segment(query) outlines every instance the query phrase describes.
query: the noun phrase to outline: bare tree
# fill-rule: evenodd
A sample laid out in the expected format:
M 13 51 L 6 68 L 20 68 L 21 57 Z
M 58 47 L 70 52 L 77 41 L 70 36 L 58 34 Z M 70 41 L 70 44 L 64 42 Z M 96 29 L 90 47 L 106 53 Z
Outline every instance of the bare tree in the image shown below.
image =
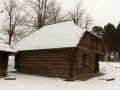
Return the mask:
M 65 15 L 62 15 L 61 12 L 61 6 L 55 1 L 57 0 L 53 0 L 53 2 L 52 0 L 48 6 L 48 10 L 47 14 L 49 22 L 49 24 L 54 23 L 58 23 L 64 21 Z
M 89 14 L 86 14 L 85 19 L 85 23 L 84 21 L 85 25 L 85 28 L 86 30 L 90 28 L 90 27 L 93 23 L 92 16 L 91 18 Z
M 18 3 L 14 0 L 8 0 L 10 1 L 6 0 L 8 1 L 4 2 L 4 13 L 6 16 L 6 21 L 4 27 L 3 25 L 3 30 L 4 30 L 7 35 L 8 33 L 8 42 L 10 46 L 11 44 L 11 43 L 13 36 L 14 36 L 18 35 L 22 32 L 18 31 L 18 26 L 21 25 L 22 21 L 24 20 L 24 16 L 21 14 L 22 10 L 22 6 L 19 7 L 17 4 Z
M 83 4 L 81 0 L 80 0 L 78 4 L 78 6 L 77 4 L 75 8 L 72 13 L 71 11 L 70 14 L 70 18 L 74 20 L 75 23 L 81 27 L 82 27 L 83 23 L 83 17 L 85 10 L 85 8 L 84 10 L 82 4 Z
M 61 12 L 61 8 L 60 5 L 57 4 L 56 0 L 34 0 L 36 1 L 27 0 L 27 2 L 26 2 L 31 8 L 31 12 L 29 12 L 26 14 L 30 16 L 27 17 L 30 17 L 28 21 L 29 25 L 27 26 L 31 27 L 35 27 L 35 29 L 38 29 L 44 26 L 45 25 L 55 23 L 62 21 L 63 17 L 60 13 Z
M 33 14 L 28 14 L 32 16 L 29 17 L 31 17 L 34 19 L 33 23 L 34 21 L 34 25 L 32 26 L 39 28 L 41 28 L 44 24 L 46 16 L 47 7 L 48 3 L 48 0 L 37 0 L 33 1 L 31 0 L 27 0 L 26 2 L 31 8 L 32 6 L 33 11 L 31 11 L 35 13 Z M 30 21 L 32 21 L 31 19 Z

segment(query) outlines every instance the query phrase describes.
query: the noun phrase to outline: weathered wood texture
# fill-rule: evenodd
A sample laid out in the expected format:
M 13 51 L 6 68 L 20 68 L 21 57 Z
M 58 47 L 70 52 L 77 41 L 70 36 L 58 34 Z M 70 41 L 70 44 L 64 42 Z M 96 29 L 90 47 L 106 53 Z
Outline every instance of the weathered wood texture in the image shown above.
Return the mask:
M 68 52 L 70 52 L 69 49 L 55 49 L 51 50 L 43 50 L 27 51 L 23 51 L 18 53 L 16 57 L 15 66 L 16 69 L 21 72 L 26 73 L 41 75 L 54 76 L 64 77 L 68 76 L 70 69 L 69 67 L 70 63 L 68 55 L 69 54 L 67 53 L 72 54 Z
M 94 72 L 99 71 L 99 67 L 98 60 L 99 60 L 98 56 L 103 55 L 105 54 L 105 50 L 104 45 L 101 39 L 97 37 L 96 37 L 90 33 L 86 32 L 77 46 L 78 47 L 71 48 L 67 48 L 51 49 L 37 50 L 23 51 L 19 51 L 17 55 L 16 53 L 15 66 L 15 68 L 20 72 L 29 74 L 33 74 L 40 75 L 49 76 L 69 78 L 76 78 L 83 74 L 92 73 L 96 73 Z
M 78 49 L 77 54 L 77 65 L 76 76 L 79 76 L 83 74 L 90 73 L 95 73 L 96 71 L 96 57 L 95 53 L 90 52 L 86 52 L 80 49 Z
M 99 38 L 88 32 L 86 32 L 82 38 L 79 44 L 77 45 L 81 47 L 85 47 L 92 50 L 96 50 L 97 52 L 104 53 L 105 55 L 106 49 L 105 51 L 105 46 L 102 40 L 102 39 Z
M 104 45 L 101 39 L 95 36 L 88 32 L 86 32 L 82 38 L 80 42 L 77 47 L 77 64 L 76 77 L 78 77 L 83 74 L 92 73 L 100 72 L 99 71 L 99 65 L 98 61 L 100 60 L 100 56 L 104 55 L 105 54 L 105 50 Z
M 18 71 L 23 73 L 32 74 L 48 76 L 61 77 L 65 78 L 68 77 L 72 78 L 77 77 L 80 75 L 88 73 L 95 73 L 96 62 L 96 58 L 95 53 L 90 52 L 88 51 L 84 51 L 78 48 L 72 48 L 68 49 L 62 49 L 44 50 L 26 51 L 19 52 L 16 56 L 15 66 Z
M 7 74 L 8 61 L 8 56 L 9 54 L 4 52 L 0 52 L 0 76 L 6 76 Z

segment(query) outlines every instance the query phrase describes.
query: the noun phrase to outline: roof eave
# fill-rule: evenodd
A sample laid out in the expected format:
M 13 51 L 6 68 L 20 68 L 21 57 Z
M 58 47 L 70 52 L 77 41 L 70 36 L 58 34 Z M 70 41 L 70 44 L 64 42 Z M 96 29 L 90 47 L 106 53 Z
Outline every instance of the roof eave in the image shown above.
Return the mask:
M 18 50 L 18 52 L 27 51 L 31 51 L 44 50 L 50 50 L 61 49 L 65 49 L 76 48 L 78 46 L 73 46 L 75 47 L 67 47 L 55 48 L 50 48 L 40 49 L 36 49 L 24 50 Z
M 17 51 L 10 51 L 0 50 L 0 52 L 12 53 L 17 53 Z
M 82 47 L 77 47 L 79 48 L 86 51 L 90 51 L 97 54 L 105 56 L 107 54 L 105 53 L 100 51 L 94 50 L 88 48 Z

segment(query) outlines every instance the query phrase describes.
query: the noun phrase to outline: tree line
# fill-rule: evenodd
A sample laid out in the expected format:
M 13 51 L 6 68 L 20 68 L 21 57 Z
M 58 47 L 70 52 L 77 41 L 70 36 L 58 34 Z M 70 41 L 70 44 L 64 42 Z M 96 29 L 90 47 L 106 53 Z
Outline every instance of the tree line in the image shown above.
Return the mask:
M 92 30 L 92 32 L 101 37 L 103 40 L 105 44 L 107 56 L 107 60 L 113 60 L 117 61 L 115 60 L 120 61 L 120 22 L 117 26 L 116 28 L 115 25 L 110 23 L 109 23 L 103 27 L 99 26 L 94 26 Z
M 68 11 L 69 12 L 63 14 L 62 12 L 62 8 L 60 4 L 55 0 L 21 0 L 21 2 L 17 0 L 3 0 L 2 14 L 4 14 L 6 19 L 3 26 L 2 25 L 1 31 L 5 33 L 6 34 L 8 38 L 7 38 L 9 46 L 10 45 L 12 45 L 22 38 L 36 30 L 37 30 L 41 28 L 46 25 L 57 23 L 70 20 L 74 20 L 75 23 L 79 26 L 86 29 L 89 29 L 93 23 L 91 16 L 88 14 L 83 6 L 83 2 L 80 0 L 78 4 L 77 3 L 73 9 L 74 10 Z

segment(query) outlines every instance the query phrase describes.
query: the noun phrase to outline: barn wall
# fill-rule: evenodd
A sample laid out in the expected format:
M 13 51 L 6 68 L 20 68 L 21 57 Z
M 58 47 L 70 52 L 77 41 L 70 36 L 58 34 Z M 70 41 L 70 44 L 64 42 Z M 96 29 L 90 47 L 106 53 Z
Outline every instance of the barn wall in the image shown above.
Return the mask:
M 16 68 L 19 72 L 31 74 L 41 75 L 48 76 L 66 77 L 69 75 L 70 71 L 70 64 L 71 62 L 69 61 L 71 57 L 69 57 L 71 53 L 69 52 L 72 52 L 68 49 L 54 49 L 52 50 L 40 50 L 36 51 L 38 50 L 34 51 L 24 51 L 18 52 L 17 57 L 16 55 L 15 66 Z
M 95 36 L 88 32 L 86 32 L 83 36 L 81 40 L 78 44 L 77 49 L 77 66 L 76 73 L 76 77 L 78 77 L 85 74 L 90 73 L 94 73 L 99 72 L 99 65 L 98 61 L 100 60 L 100 56 L 106 55 L 105 54 L 105 48 L 103 43 L 101 39 Z
M 0 76 L 4 76 L 7 75 L 7 71 L 8 63 L 8 56 L 9 54 L 8 53 L 0 52 Z
M 92 52 L 88 51 L 80 50 L 82 49 L 78 48 L 77 53 L 77 65 L 76 76 L 80 76 L 88 73 L 95 73 L 96 65 L 96 54 Z
M 78 47 L 78 48 L 69 49 L 47 50 L 30 51 L 26 51 L 18 52 L 18 54 L 16 54 L 15 65 L 16 69 L 20 72 L 22 73 L 31 74 L 47 76 L 59 77 L 68 78 L 76 78 L 82 75 L 89 73 L 95 73 L 96 65 L 96 54 L 88 50 L 82 50 L 82 49 Z
M 105 48 L 102 40 L 99 38 L 95 36 L 88 32 L 86 32 L 82 38 L 79 44 L 77 45 L 80 46 L 85 47 L 92 50 L 96 50 L 97 51 L 105 54 Z

